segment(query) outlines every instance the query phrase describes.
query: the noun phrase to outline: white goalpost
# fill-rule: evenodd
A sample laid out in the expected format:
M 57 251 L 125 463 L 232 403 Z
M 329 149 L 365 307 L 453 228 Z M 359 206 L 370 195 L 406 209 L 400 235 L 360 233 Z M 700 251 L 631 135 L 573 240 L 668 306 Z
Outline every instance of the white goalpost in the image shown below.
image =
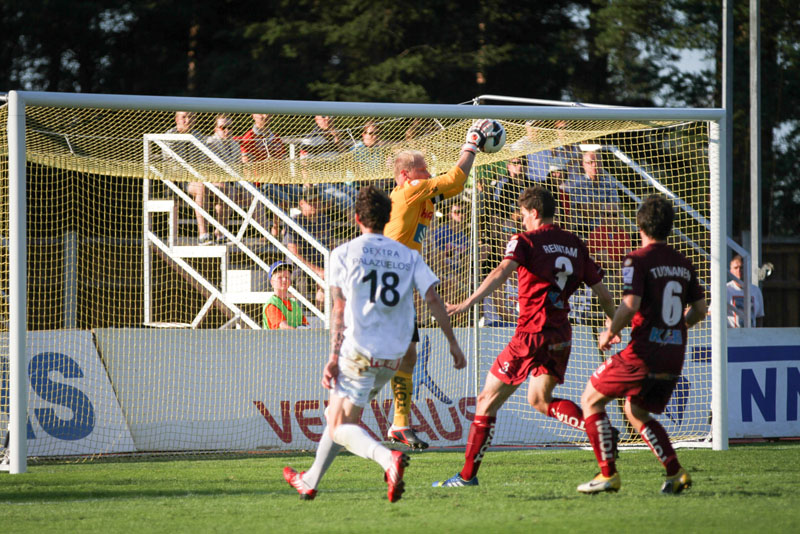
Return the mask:
M 499 153 L 479 155 L 465 194 L 440 204 L 423 255 L 442 280 L 442 292 L 452 301 L 465 298 L 479 282 L 514 228 L 513 181 L 506 162 L 523 158 L 527 180 L 547 182 L 551 167 L 575 173 L 575 155 L 595 151 L 619 196 L 615 223 L 629 232 L 638 202 L 653 191 L 667 195 L 677 208 L 674 244 L 698 265 L 712 310 L 698 332 L 691 333 L 686 381 L 666 417 L 671 436 L 697 444 L 710 432 L 713 450 L 727 450 L 726 227 L 725 110 L 531 105 L 523 98 L 511 105 L 451 105 L 293 101 L 53 93 L 12 90 L 1 108 L 0 181 L 7 183 L 7 199 L 0 192 L 0 225 L 6 245 L 0 255 L 0 289 L 4 290 L 7 332 L 0 332 L 0 409 L 0 425 L 8 425 L 10 473 L 25 473 L 29 457 L 60 457 L 139 453 L 230 452 L 311 448 L 319 438 L 325 396 L 317 377 L 325 356 L 330 299 L 323 274 L 330 249 L 353 236 L 352 195 L 362 183 L 391 183 L 388 162 L 399 149 L 423 150 L 432 172 L 444 172 L 454 165 L 464 133 L 474 118 L 496 118 L 505 125 L 509 140 Z M 463 444 L 482 376 L 514 328 L 487 326 L 490 310 L 484 305 L 455 327 L 469 360 L 468 372 L 457 376 L 443 363 L 446 343 L 424 316 L 412 419 L 436 447 Z M 209 135 L 218 116 L 230 118 L 237 150 L 248 151 L 254 114 L 265 114 L 281 154 L 226 162 L 196 135 L 168 132 L 177 111 L 193 112 L 197 130 Z M 581 444 L 585 436 L 565 431 L 537 416 L 518 393 L 503 410 L 496 445 Z M 278 260 L 295 265 L 293 291 L 311 328 L 294 331 L 269 331 L 261 308 L 270 296 L 269 269 Z M 589 302 L 576 297 L 573 306 L 575 347 L 563 392 L 573 400 L 600 359 L 594 337 L 600 323 Z M 390 393 L 381 395 L 365 413 L 364 425 L 379 438 L 390 417 Z M 457 240 L 447 213 L 458 202 L 472 214 L 462 231 L 468 246 Z M 574 200 L 561 206 L 563 223 L 579 229 L 589 226 Z M 220 237 L 213 245 L 200 245 L 196 238 L 198 216 Z M 313 118 L 318 115 L 334 117 L 336 133 L 320 132 Z M 194 181 L 206 187 L 206 205 L 199 205 L 186 186 Z M 371 146 L 361 139 L 368 126 L 380 131 L 381 141 Z M 183 157 L 175 146 L 201 154 L 195 162 Z M 499 294 L 513 300 L 513 286 Z M 284 190 L 294 196 L 288 201 L 276 195 Z M 587 216 L 600 219 L 609 215 L 598 211 Z M 621 287 L 609 281 L 617 299 Z M 42 183 L 55 184 L 45 194 Z

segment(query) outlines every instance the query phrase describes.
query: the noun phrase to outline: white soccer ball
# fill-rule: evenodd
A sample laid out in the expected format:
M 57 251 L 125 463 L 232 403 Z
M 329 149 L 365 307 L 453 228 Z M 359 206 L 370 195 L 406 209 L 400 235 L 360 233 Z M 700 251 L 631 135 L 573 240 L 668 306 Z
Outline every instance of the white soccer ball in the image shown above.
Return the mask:
M 493 120 L 492 123 L 492 131 L 488 134 L 487 139 L 482 149 L 483 152 L 488 153 L 496 153 L 502 149 L 506 140 L 506 133 L 505 129 L 500 122 Z

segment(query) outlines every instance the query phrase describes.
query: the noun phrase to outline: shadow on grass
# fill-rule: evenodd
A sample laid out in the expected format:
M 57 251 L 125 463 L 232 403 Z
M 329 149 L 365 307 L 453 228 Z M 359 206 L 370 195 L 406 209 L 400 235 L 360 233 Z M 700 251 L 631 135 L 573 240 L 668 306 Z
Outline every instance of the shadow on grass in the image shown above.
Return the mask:
M 177 498 L 239 497 L 244 496 L 262 497 L 276 495 L 287 495 L 290 488 L 284 489 L 259 487 L 248 488 L 239 483 L 236 488 L 226 488 L 216 487 L 200 489 L 147 489 L 140 487 L 131 487 L 127 489 L 84 489 L 64 487 L 58 490 L 52 490 L 32 488 L 22 488 L 9 491 L 0 491 L 0 502 L 11 503 L 22 503 L 26 502 L 47 503 L 77 502 L 91 500 L 105 501 L 122 500 L 172 499 Z

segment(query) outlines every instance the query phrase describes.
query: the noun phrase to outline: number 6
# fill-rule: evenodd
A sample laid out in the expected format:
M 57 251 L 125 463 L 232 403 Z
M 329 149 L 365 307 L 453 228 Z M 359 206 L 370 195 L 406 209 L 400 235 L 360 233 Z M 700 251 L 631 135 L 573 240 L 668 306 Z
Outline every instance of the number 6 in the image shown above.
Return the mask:
M 680 296 L 682 292 L 682 287 L 680 283 L 676 281 L 670 281 L 665 285 L 662 301 L 662 318 L 665 324 L 670 327 L 675 325 L 679 322 L 683 312 L 683 308 Z

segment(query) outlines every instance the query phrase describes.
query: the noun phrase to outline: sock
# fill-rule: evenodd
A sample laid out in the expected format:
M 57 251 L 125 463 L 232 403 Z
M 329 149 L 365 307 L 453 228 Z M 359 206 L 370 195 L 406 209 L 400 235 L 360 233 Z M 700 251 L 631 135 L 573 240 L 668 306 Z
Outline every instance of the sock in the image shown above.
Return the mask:
M 303 482 L 311 489 L 316 489 L 320 481 L 332 463 L 335 458 L 341 450 L 344 447 L 334 442 L 330 435 L 326 426 L 318 446 L 313 464 L 302 476 Z
M 667 476 L 673 476 L 679 471 L 681 467 L 667 434 L 662 425 L 656 419 L 652 419 L 641 427 L 640 432 L 642 438 L 665 468 Z
M 609 477 L 616 472 L 611 425 L 605 411 L 585 417 L 585 429 L 599 465 L 603 476 Z
M 335 442 L 347 448 L 347 450 L 363 458 L 372 460 L 380 464 L 385 471 L 391 467 L 392 457 L 391 451 L 380 443 L 371 438 L 367 432 L 362 428 L 353 424 L 341 424 L 336 428 L 333 438 Z
M 585 423 L 582 411 L 574 402 L 564 399 L 555 398 L 548 406 L 547 411 L 549 416 L 557 419 L 567 425 L 585 432 Z
M 398 427 L 410 427 L 410 421 L 411 401 L 413 390 L 413 381 L 412 374 L 398 371 L 392 379 L 392 388 L 394 399 L 394 413 L 393 426 Z
M 494 429 L 496 420 L 496 416 L 482 416 L 476 415 L 470 427 L 465 454 L 465 464 L 460 474 L 463 480 L 469 480 L 476 476 L 486 450 L 491 444 L 494 433 Z

